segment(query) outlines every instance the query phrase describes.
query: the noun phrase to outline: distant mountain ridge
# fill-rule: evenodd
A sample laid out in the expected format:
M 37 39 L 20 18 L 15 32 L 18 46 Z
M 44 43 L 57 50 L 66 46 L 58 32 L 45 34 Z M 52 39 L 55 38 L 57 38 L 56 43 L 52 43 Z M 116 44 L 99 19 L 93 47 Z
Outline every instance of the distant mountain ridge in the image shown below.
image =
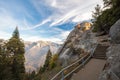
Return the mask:
M 35 70 L 35 71 L 40 68 L 40 65 L 41 67 L 44 63 L 46 56 L 47 53 L 49 49 L 50 49 L 50 50 L 52 53 L 53 54 L 57 53 L 58 49 L 62 46 L 61 45 L 53 42 L 47 41 L 38 41 L 34 42 L 24 41 L 25 47 L 25 56 L 24 54 L 25 58 L 25 67 L 27 72 Z M 4 45 L 4 42 L 8 42 L 6 40 L 2 39 L 0 39 L 0 45 Z
M 25 52 L 26 50 L 25 56 L 26 62 L 25 63 L 25 67 L 27 72 L 30 71 L 36 70 L 37 69 L 44 64 L 45 58 L 46 55 L 49 49 L 51 49 L 49 50 L 53 53 L 52 54 L 58 53 L 57 52 L 61 45 L 53 42 L 45 41 L 38 41 L 36 42 L 25 42 Z

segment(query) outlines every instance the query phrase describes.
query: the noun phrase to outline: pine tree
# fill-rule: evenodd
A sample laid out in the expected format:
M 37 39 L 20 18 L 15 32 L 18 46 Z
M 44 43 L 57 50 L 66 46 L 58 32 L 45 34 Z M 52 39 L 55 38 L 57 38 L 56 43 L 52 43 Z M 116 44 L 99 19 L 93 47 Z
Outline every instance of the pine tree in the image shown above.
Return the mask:
M 57 66 L 58 62 L 58 54 L 54 54 L 51 59 L 49 64 L 50 68 L 51 69 L 52 69 Z
M 119 7 L 120 0 L 103 0 L 104 6 L 104 10 L 99 14 L 101 15 L 95 15 L 98 13 L 93 13 L 93 16 L 95 20 L 93 24 L 94 28 L 93 31 L 96 32 L 104 32 L 104 34 L 108 34 L 109 32 L 110 27 L 119 19 L 120 19 L 120 5 Z M 97 11 L 96 7 L 95 10 L 95 11 L 100 12 L 98 11 Z M 98 9 L 99 10 L 99 6 Z
M 50 50 L 49 50 L 46 56 L 46 59 L 44 65 L 45 69 L 49 69 L 50 66 L 49 65 L 50 61 L 52 57 L 52 54 Z
M 101 8 L 100 5 L 97 4 L 95 8 L 95 11 L 92 11 L 93 15 L 92 13 L 92 17 L 96 20 L 98 17 L 99 15 L 100 17 L 102 10 L 101 12 Z
M 93 24 L 94 28 L 93 31 L 95 32 L 102 31 L 101 22 L 102 21 L 98 20 L 100 15 L 102 14 L 102 11 L 100 5 L 97 4 L 95 8 L 95 11 L 92 11 L 93 15 L 92 13 L 92 17 L 94 18 Z
M 24 43 L 20 40 L 19 36 L 19 32 L 17 26 L 15 30 L 16 31 L 14 31 L 12 36 L 6 44 L 6 47 L 8 51 L 8 53 L 12 58 L 12 67 L 11 65 L 12 69 L 12 72 L 14 76 L 13 75 L 14 79 L 15 80 L 24 80 L 25 69 L 24 64 L 25 59 L 24 56 L 25 51 L 24 48 Z
M 103 0 L 104 6 L 104 7 L 117 8 L 119 7 L 120 0 Z
M 19 34 L 18 27 L 16 27 L 13 33 L 12 37 L 18 39 L 19 39 Z
M 105 7 L 110 7 L 112 2 L 110 1 L 112 0 L 103 0 L 104 6 Z
M 0 46 L 0 80 L 13 80 L 13 76 L 12 72 L 11 63 L 12 59 L 11 61 L 12 58 L 7 56 L 6 52 L 8 51 L 5 50 L 5 46 L 1 45 Z

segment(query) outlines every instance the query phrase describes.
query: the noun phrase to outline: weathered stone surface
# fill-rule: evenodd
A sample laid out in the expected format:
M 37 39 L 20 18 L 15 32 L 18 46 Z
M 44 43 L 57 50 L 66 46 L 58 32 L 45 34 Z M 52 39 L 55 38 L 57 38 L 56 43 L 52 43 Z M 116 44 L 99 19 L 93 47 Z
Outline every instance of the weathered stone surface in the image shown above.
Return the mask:
M 116 80 L 116 77 L 112 74 L 110 73 L 111 69 L 120 79 L 120 44 L 111 44 L 111 45 L 108 49 L 107 54 L 106 52 L 107 60 L 108 65 L 109 64 L 108 68 L 109 67 L 106 71 L 105 69 L 106 72 L 103 71 L 101 76 L 100 74 L 100 80 L 109 80 L 108 77 L 106 79 L 105 75 L 109 75 L 109 78 L 112 80 Z
M 67 38 L 59 54 L 60 54 L 60 58 L 63 58 L 68 60 L 69 61 L 73 61 L 74 58 L 77 59 L 79 58 L 82 51 L 78 51 L 80 50 L 84 50 L 84 52 L 89 53 L 87 52 L 92 52 L 95 46 L 95 44 L 97 41 L 96 37 L 95 39 L 95 35 L 96 34 L 92 33 L 91 29 L 90 25 L 91 26 L 89 22 L 84 22 L 80 24 L 79 24 L 76 26 L 75 27 L 70 33 Z M 66 53 L 66 51 L 68 48 L 72 51 L 67 51 Z M 65 56 L 70 56 L 68 57 L 63 57 Z
M 120 18 L 110 29 L 110 30 L 109 34 L 112 42 L 109 48 L 108 49 L 107 54 L 106 52 L 108 67 L 107 65 L 107 69 L 104 69 L 106 70 L 102 72 L 102 75 L 100 75 L 100 80 L 119 80 L 115 77 L 117 76 L 120 80 Z M 105 77 L 105 75 L 109 75 L 109 77 Z M 113 73 L 111 73 L 112 70 Z M 115 74 L 116 75 L 113 74 L 114 72 Z
M 110 69 L 116 74 L 118 74 L 116 75 L 120 77 L 120 44 L 113 44 L 113 46 L 112 44 L 108 50 L 109 50 L 107 53 L 107 57 L 108 57 L 107 61 L 110 65 Z
M 118 43 L 116 44 L 120 43 L 120 18 L 110 29 L 109 36 L 110 34 L 111 40 L 113 43 Z

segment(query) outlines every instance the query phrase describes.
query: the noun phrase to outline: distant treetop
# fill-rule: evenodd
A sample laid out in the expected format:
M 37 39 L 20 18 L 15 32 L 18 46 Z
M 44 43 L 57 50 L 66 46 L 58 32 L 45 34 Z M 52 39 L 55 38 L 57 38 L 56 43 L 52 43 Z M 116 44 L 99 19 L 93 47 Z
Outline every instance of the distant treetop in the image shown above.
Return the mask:
M 17 25 L 13 33 L 12 37 L 15 38 L 19 38 L 19 33 Z

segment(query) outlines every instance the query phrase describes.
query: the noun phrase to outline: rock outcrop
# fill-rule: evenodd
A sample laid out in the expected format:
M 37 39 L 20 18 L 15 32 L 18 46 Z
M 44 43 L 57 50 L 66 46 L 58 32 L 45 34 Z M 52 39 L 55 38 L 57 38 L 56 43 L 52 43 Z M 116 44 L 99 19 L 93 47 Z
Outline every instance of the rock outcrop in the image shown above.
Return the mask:
M 100 76 L 100 80 L 120 80 L 120 43 L 119 45 L 120 41 L 120 20 L 119 20 L 111 27 L 110 31 L 110 35 L 112 42 L 109 48 L 108 49 L 107 54 L 106 52 L 107 60 L 106 67 L 104 71 L 102 72 Z
M 110 33 L 109 34 L 111 38 L 111 40 L 114 44 L 115 43 L 119 44 L 120 42 L 120 18 L 110 29 Z
M 64 60 L 62 61 L 66 63 L 65 64 L 66 66 L 68 62 L 69 63 L 76 61 L 75 60 L 80 58 L 82 54 L 87 53 L 88 53 L 92 52 L 94 48 L 97 41 L 96 37 L 95 39 L 95 34 L 91 32 L 93 31 L 92 30 L 91 23 L 87 22 L 82 22 L 84 23 L 79 24 L 76 26 L 75 27 L 68 36 L 66 40 L 59 53 L 60 57 L 60 59 Z
M 117 80 L 117 78 L 115 76 L 116 74 L 120 79 L 120 51 L 119 47 L 120 49 L 120 44 L 110 44 L 112 45 L 108 48 L 108 52 L 106 54 L 107 58 L 107 62 L 106 69 L 102 72 L 100 76 L 100 80 Z M 111 73 L 111 71 L 112 71 L 112 72 Z M 115 75 L 114 75 L 114 74 L 115 74 Z

